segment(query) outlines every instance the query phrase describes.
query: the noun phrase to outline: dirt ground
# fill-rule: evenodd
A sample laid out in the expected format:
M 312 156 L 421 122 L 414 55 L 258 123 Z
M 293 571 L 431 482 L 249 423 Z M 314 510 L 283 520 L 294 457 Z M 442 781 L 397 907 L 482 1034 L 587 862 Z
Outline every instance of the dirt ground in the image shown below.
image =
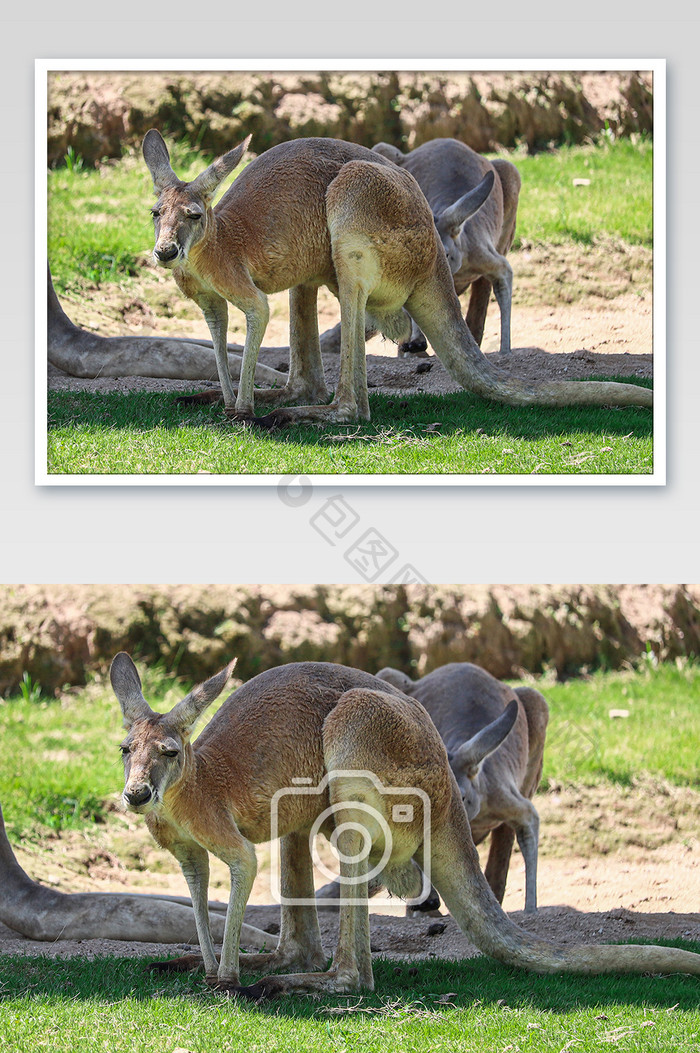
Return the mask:
M 524 915 L 524 865 L 517 849 L 512 861 L 504 907 L 515 922 L 535 934 L 562 943 L 676 939 L 700 940 L 700 792 L 644 780 L 629 790 L 554 788 L 536 798 L 542 822 L 538 891 L 539 909 L 536 915 Z M 150 841 L 144 823 L 115 809 L 107 825 L 86 835 L 67 834 L 38 846 L 15 846 L 18 860 L 30 876 L 62 891 L 147 892 L 187 894 L 185 883 L 173 861 Z M 402 906 L 373 909 L 371 920 L 372 948 L 379 955 L 392 958 L 469 957 L 478 953 L 449 916 L 443 931 L 432 936 L 428 931 L 437 919 L 429 917 L 405 919 Z M 103 954 L 155 956 L 175 954 L 182 945 L 129 944 L 117 941 L 65 941 L 49 944 L 27 940 L 0 925 L 0 953 L 96 956 Z M 268 845 L 258 847 L 259 871 L 245 919 L 263 929 L 279 924 L 279 908 L 271 904 Z M 225 901 L 229 887 L 224 865 L 214 861 L 210 895 Z M 337 922 L 334 914 L 322 911 L 321 922 L 326 949 L 333 949 Z
M 513 355 L 499 354 L 500 320 L 497 306 L 492 298 L 481 348 L 505 373 L 530 381 L 625 375 L 648 378 L 653 375 L 652 326 L 651 253 L 644 249 L 605 244 L 589 247 L 527 246 L 509 255 L 514 272 L 514 300 L 512 316 Z M 129 334 L 210 338 L 199 309 L 179 297 L 172 276 L 149 270 L 140 289 L 105 287 L 61 302 L 73 322 L 104 335 Z M 367 343 L 368 382 L 370 390 L 441 393 L 461 390 L 431 351 L 428 358 L 396 358 L 396 345 L 377 336 Z M 184 382 L 133 377 L 80 380 L 49 367 L 49 388 L 56 390 L 124 391 L 128 390 L 181 391 Z M 260 361 L 286 372 L 288 365 L 288 294 L 280 293 L 270 297 L 270 320 L 265 337 L 265 346 L 276 350 L 261 350 Z M 339 320 L 337 301 L 327 290 L 322 290 L 319 299 L 319 324 L 321 333 Z M 229 340 L 240 344 L 244 338 L 244 320 L 239 311 L 230 311 Z M 340 365 L 338 355 L 324 355 L 328 383 L 336 383 Z M 468 293 L 461 298 L 466 311 Z

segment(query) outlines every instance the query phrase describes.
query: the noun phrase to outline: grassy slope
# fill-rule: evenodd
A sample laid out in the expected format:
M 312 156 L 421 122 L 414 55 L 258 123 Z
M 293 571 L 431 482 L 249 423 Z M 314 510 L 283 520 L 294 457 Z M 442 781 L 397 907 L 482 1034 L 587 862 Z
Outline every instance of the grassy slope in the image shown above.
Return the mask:
M 700 692 L 700 666 L 664 664 L 643 673 L 598 673 L 588 680 L 575 679 L 543 688 L 551 709 L 551 721 L 548 731 L 543 780 L 592 783 L 604 781 L 628 785 L 640 771 L 665 778 L 678 785 L 689 785 L 700 789 L 700 723 L 697 718 L 697 702 Z M 626 711 L 628 717 L 610 718 L 610 710 Z
M 602 233 L 633 245 L 652 246 L 652 176 L 653 152 L 651 143 L 622 141 L 597 147 L 564 147 L 554 152 L 513 159 L 520 171 L 523 183 L 519 205 L 515 247 L 527 242 L 592 244 Z M 574 180 L 589 179 L 589 185 L 574 185 Z

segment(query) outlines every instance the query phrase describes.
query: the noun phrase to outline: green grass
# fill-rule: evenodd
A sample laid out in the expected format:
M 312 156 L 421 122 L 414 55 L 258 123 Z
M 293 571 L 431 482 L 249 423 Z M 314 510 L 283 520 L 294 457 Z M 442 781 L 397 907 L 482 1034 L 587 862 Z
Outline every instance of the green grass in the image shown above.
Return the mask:
M 36 684 L 37 692 L 32 699 L 19 696 L 0 701 L 0 740 L 5 759 L 0 772 L 0 797 L 11 842 L 28 837 L 36 840 L 51 831 L 58 832 L 67 829 L 85 829 L 105 820 L 107 801 L 121 791 L 123 780 L 121 756 L 117 747 L 123 736 L 120 712 L 110 688 L 92 683 L 87 688 L 66 691 L 59 701 L 40 696 L 40 684 Z M 141 670 L 147 694 L 157 708 L 170 708 L 182 694 L 173 676 L 156 669 Z
M 63 474 L 273 474 L 394 473 L 417 474 L 644 474 L 652 471 L 652 418 L 648 410 L 637 408 L 581 407 L 520 409 L 489 402 L 465 391 L 445 396 L 416 395 L 406 398 L 371 395 L 372 422 L 348 426 L 294 427 L 272 434 L 234 425 L 222 418 L 221 407 L 180 407 L 175 397 L 145 393 L 127 394 L 49 393 L 48 473 Z
M 515 248 L 527 242 L 558 244 L 569 242 L 590 245 L 603 233 L 631 244 L 652 245 L 653 226 L 652 195 L 653 147 L 650 141 L 619 140 L 613 143 L 595 146 L 567 147 L 530 156 L 504 155 L 515 163 L 521 175 L 523 185 L 519 202 Z M 574 179 L 589 179 L 590 185 L 574 185 Z
M 676 784 L 700 787 L 700 722 L 698 718 L 698 699 L 700 695 L 700 667 L 696 664 L 664 664 L 638 673 L 596 673 L 589 679 L 574 679 L 542 688 L 550 706 L 550 717 L 545 754 L 543 780 L 586 783 L 606 781 L 628 786 L 640 771 L 664 778 Z M 627 718 L 610 718 L 610 710 L 627 710 Z
M 700 730 L 697 719 L 697 699 L 700 695 L 700 663 L 650 665 L 635 672 L 598 673 L 589 678 L 540 685 L 551 707 L 543 779 L 586 784 L 597 781 L 628 783 L 634 775 L 645 771 L 679 785 L 700 786 Z M 118 745 L 123 735 L 120 712 L 109 685 L 93 682 L 83 689 L 67 691 L 60 700 L 27 700 L 20 695 L 0 702 L 0 751 L 6 760 L 0 768 L 0 795 L 11 840 L 27 837 L 38 838 L 50 830 L 89 828 L 106 814 L 106 802 L 122 790 L 122 768 Z M 168 710 L 189 688 L 158 668 L 142 670 L 145 696 L 156 710 Z M 609 709 L 628 709 L 628 719 L 611 720 Z
M 600 1049 L 697 1051 L 700 1044 L 700 1016 L 697 979 L 686 976 L 541 977 L 483 959 L 461 962 L 437 961 L 418 964 L 375 961 L 376 993 L 360 996 L 280 999 L 262 1006 L 242 1003 L 209 993 L 198 978 L 187 976 L 157 977 L 149 974 L 147 962 L 131 959 L 107 958 L 92 961 L 1 957 L 0 962 L 0 1049 L 13 1051 L 93 1049 L 121 1053 L 170 1053 L 177 1048 L 202 1053 L 221 1053 L 242 1050 L 316 1053 L 355 1051 L 459 1050 L 516 1051 L 591 1051 Z M 698 951 L 700 945 L 675 943 Z

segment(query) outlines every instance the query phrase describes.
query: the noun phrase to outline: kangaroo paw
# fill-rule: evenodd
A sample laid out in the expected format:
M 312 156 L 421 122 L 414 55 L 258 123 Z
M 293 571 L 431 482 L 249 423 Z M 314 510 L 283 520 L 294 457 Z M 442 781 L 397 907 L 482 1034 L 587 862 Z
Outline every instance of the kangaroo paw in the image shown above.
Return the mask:
M 252 412 L 246 412 L 236 411 L 233 407 L 224 411 L 227 419 L 235 423 L 247 425 L 258 425 L 263 418 L 258 417 Z
M 424 336 L 420 338 L 400 344 L 398 350 L 399 357 L 408 354 L 416 355 L 423 357 L 427 357 L 427 341 Z
M 201 392 L 180 396 L 176 400 L 177 404 L 184 405 L 198 405 L 213 404 L 223 400 L 223 393 L 221 388 L 212 388 Z
M 291 424 L 293 419 L 291 415 L 286 413 L 285 409 L 276 409 L 262 416 L 254 416 L 249 419 L 249 423 L 262 430 L 273 431 L 285 426 Z
M 237 986 L 231 985 L 223 988 L 240 997 L 252 1002 L 260 1002 L 266 999 L 271 998 L 283 993 L 284 985 L 278 982 L 276 977 L 268 977 L 251 985 L 245 986 Z M 217 986 L 217 990 L 221 990 L 222 986 Z
M 441 902 L 438 894 L 433 888 L 431 891 L 423 901 L 417 904 L 411 905 L 411 910 L 415 912 L 430 912 L 438 910 Z
M 149 969 L 154 972 L 196 972 L 204 968 L 203 957 L 198 954 L 189 954 L 167 960 L 152 962 Z

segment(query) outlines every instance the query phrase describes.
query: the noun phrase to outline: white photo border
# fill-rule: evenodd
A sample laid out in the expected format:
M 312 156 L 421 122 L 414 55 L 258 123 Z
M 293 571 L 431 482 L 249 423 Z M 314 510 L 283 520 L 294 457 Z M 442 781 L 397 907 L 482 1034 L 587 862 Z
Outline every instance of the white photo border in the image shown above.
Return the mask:
M 574 475 L 356 474 L 310 475 L 317 486 L 416 485 L 463 486 L 662 486 L 666 484 L 666 434 L 667 412 L 666 337 L 666 60 L 662 58 L 577 59 L 363 58 L 290 58 L 169 59 L 105 58 L 36 58 L 35 64 L 35 486 L 226 486 L 277 485 L 280 478 L 276 474 L 160 475 L 53 474 L 47 472 L 47 307 L 46 302 L 47 194 L 48 157 L 46 127 L 49 73 L 65 71 L 106 72 L 248 72 L 334 71 L 497 72 L 572 72 L 637 70 L 653 74 L 653 321 L 652 338 L 654 373 L 653 471 L 644 475 Z

